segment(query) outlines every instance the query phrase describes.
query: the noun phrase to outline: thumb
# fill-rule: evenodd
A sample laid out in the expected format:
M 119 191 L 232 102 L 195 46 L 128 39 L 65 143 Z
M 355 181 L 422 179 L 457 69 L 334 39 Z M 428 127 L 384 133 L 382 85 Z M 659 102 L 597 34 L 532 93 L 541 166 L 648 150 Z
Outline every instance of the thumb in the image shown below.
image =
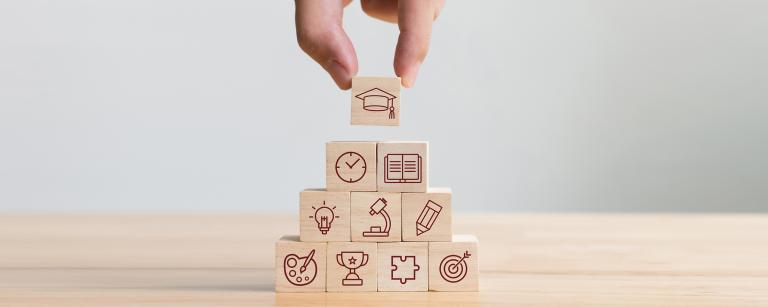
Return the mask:
M 396 74 L 401 77 L 403 86 L 411 88 L 414 84 L 421 64 L 425 58 L 428 52 L 430 39 L 432 30 L 432 24 L 436 14 L 435 2 L 431 1 L 398 1 L 398 22 L 400 33 L 395 53 L 394 66 Z

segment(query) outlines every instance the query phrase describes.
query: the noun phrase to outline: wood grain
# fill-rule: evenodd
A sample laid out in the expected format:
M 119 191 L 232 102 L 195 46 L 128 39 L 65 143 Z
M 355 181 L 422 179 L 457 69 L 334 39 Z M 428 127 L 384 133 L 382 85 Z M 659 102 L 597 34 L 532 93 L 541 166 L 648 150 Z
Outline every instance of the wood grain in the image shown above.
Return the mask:
M 426 193 L 402 193 L 402 235 L 403 241 L 451 241 L 453 233 L 452 230 L 452 208 L 451 203 L 452 193 L 450 188 L 435 188 L 429 187 Z M 420 222 L 425 226 L 431 226 L 424 232 L 419 234 L 417 230 L 419 219 L 427 206 L 429 201 L 431 206 L 439 206 L 440 211 L 425 212 L 424 220 Z M 429 225 L 429 215 L 435 214 L 433 223 Z
M 351 223 L 350 204 L 350 192 L 341 192 L 327 191 L 324 189 L 306 189 L 300 193 L 300 212 L 298 222 L 300 229 L 300 240 L 306 242 L 350 241 L 350 227 Z M 325 228 L 325 234 L 321 230 L 321 216 L 325 216 L 327 222 L 322 223 Z M 292 223 L 296 224 L 295 218 Z M 287 234 L 293 234 L 292 231 Z
M 401 233 L 402 229 L 401 225 L 401 193 L 391 192 L 351 192 L 351 235 L 352 241 L 367 242 L 397 242 L 401 241 Z M 370 214 L 371 208 L 379 199 L 383 199 L 381 203 L 386 203 L 384 210 L 389 218 L 390 224 L 389 235 L 380 237 L 370 236 L 364 236 L 364 232 L 370 232 L 372 226 L 380 226 L 382 232 L 385 228 L 385 218 L 383 214 Z
M 478 241 L 476 237 L 472 235 L 453 235 L 451 242 L 429 242 L 429 268 L 428 272 L 429 276 L 429 291 L 478 291 L 479 287 L 479 264 L 478 259 L 482 258 L 478 250 Z M 447 266 L 441 268 L 444 260 Z M 454 269 L 449 268 L 448 265 L 453 265 Z
M 275 292 L 326 292 L 327 252 L 327 244 L 323 242 L 300 242 L 298 236 L 294 235 L 285 235 L 276 242 L 274 247 L 275 253 Z M 294 255 L 297 257 L 291 257 L 287 255 Z M 287 281 L 290 277 L 291 281 Z
M 373 292 L 377 291 L 377 257 L 378 253 L 377 248 L 377 243 L 373 242 L 329 242 L 327 249 L 327 273 L 326 288 L 328 292 Z M 338 259 L 345 252 L 363 252 L 362 258 L 356 260 L 362 265 L 354 271 L 362 281 L 360 285 L 345 285 L 343 281 L 351 271 L 348 268 L 339 264 Z M 367 258 L 367 262 L 363 262 L 363 258 Z
M 400 111 L 401 81 L 399 77 L 355 77 L 352 79 L 351 98 L 351 125 L 358 125 L 399 126 L 400 120 Z M 366 110 L 365 104 L 370 107 L 371 102 L 375 106 L 380 106 L 380 108 Z M 365 95 L 373 95 L 366 98 Z M 388 97 L 392 99 L 387 101 Z
M 429 163 L 428 142 L 420 141 L 383 141 L 378 143 L 377 148 L 377 191 L 382 192 L 426 192 L 429 186 Z M 419 181 L 413 181 L 395 182 L 397 181 L 386 182 L 385 178 L 388 168 L 385 161 L 390 158 L 390 154 L 395 156 L 404 154 L 409 155 L 418 155 L 420 163 L 420 165 L 412 165 L 420 171 Z M 391 165 L 396 165 L 400 166 L 392 169 L 398 169 L 405 174 L 408 167 L 406 163 L 398 163 L 390 162 Z M 402 179 L 403 176 L 408 179 L 416 179 L 410 174 L 397 176 L 397 179 Z M 395 157 L 392 160 L 403 160 Z
M 283 234 L 297 232 L 294 214 L 176 214 L 0 214 L 0 306 L 215 306 L 326 305 L 418 306 L 429 305 L 452 306 L 492 305 L 519 306 L 768 306 L 768 215 L 730 214 L 454 214 L 454 233 L 475 233 L 482 243 L 480 293 L 328 293 L 306 294 L 274 293 L 274 242 Z
M 378 243 L 378 272 L 383 273 L 378 275 L 378 291 L 428 291 L 428 242 L 388 242 L 386 243 Z M 397 270 L 393 270 L 396 266 Z
M 352 141 L 346 142 L 332 141 L 326 143 L 326 189 L 329 191 L 377 191 L 377 161 L 376 157 L 377 153 L 377 142 L 367 141 Z

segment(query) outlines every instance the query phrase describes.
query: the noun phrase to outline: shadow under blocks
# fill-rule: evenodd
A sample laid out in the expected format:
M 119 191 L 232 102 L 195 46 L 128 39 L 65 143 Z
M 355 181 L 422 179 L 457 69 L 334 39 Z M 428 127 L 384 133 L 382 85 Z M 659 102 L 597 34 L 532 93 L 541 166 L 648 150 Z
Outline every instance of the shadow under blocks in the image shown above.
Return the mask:
M 452 192 L 450 188 L 429 188 L 429 168 L 428 143 L 423 141 L 334 141 L 326 143 L 326 188 L 302 190 L 299 199 L 299 235 L 285 235 L 277 241 L 275 248 L 275 292 L 363 292 L 386 291 L 479 291 L 479 260 L 478 239 L 472 235 L 454 235 L 452 229 Z M 377 120 L 368 124 L 393 125 L 390 116 L 399 118 L 399 81 L 394 78 L 366 78 L 353 83 L 353 109 L 357 105 L 361 106 L 360 112 L 370 111 Z

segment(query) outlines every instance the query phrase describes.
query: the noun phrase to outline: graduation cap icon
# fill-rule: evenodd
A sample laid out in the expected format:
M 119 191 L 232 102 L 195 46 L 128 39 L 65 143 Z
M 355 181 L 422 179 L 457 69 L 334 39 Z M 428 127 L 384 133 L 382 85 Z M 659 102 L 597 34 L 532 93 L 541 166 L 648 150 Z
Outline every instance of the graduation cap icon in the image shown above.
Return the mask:
M 357 98 L 363 100 L 363 109 L 367 111 L 372 111 L 376 112 L 381 111 L 385 111 L 389 110 L 389 119 L 395 119 L 394 108 L 394 99 L 397 97 L 389 93 L 378 88 L 373 88 L 373 89 L 366 91 L 355 96 Z

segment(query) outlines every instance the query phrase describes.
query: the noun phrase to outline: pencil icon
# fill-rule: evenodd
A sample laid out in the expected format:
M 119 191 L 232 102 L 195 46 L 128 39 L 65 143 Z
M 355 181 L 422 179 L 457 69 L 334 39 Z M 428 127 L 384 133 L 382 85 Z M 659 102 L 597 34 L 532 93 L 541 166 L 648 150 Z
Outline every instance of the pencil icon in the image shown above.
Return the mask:
M 417 219 L 416 224 L 416 232 L 417 236 L 422 234 L 430 230 L 436 220 L 443 207 L 430 200 L 429 199 L 427 203 Z

